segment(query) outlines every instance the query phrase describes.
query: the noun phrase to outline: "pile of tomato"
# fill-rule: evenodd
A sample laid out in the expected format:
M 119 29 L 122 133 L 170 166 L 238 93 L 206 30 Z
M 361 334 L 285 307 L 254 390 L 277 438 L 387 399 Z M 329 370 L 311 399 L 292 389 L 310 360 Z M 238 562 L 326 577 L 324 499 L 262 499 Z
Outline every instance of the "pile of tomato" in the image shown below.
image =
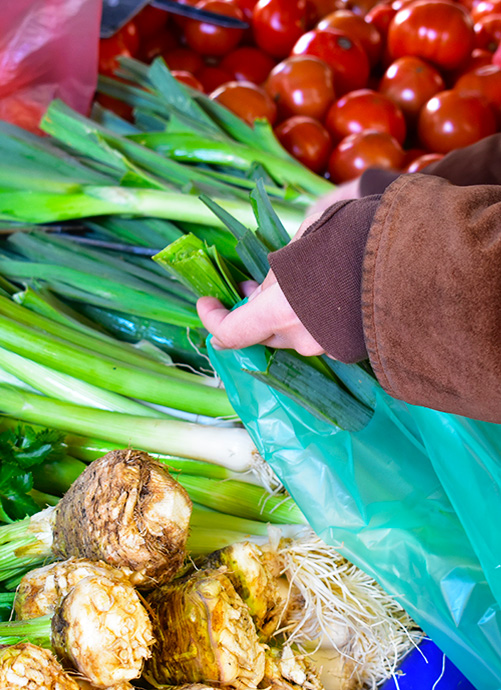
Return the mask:
M 100 42 L 100 72 L 113 73 L 118 55 L 131 55 L 148 63 L 161 55 L 175 76 L 183 82 L 210 95 L 252 125 L 256 118 L 267 118 L 285 148 L 312 170 L 338 183 L 357 177 L 367 166 L 414 172 L 453 149 L 461 148 L 501 130 L 501 0 L 267 0 L 177 0 L 183 3 L 247 21 L 249 29 L 227 28 L 178 16 L 148 5 L 114 37 Z

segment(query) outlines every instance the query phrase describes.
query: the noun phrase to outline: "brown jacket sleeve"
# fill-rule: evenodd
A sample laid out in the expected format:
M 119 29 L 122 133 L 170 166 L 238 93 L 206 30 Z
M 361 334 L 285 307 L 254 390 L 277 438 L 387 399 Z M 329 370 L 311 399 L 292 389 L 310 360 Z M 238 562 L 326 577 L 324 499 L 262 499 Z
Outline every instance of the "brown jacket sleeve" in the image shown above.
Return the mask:
M 330 354 L 343 361 L 354 361 L 368 354 L 382 387 L 395 397 L 414 403 L 489 421 L 501 422 L 501 135 L 495 135 L 474 146 L 451 154 L 438 163 L 435 174 L 402 175 L 389 185 L 383 195 L 333 205 L 304 237 L 270 256 L 270 262 L 287 297 L 302 322 Z M 454 177 L 454 185 L 437 175 Z M 466 182 L 471 172 L 472 185 Z
M 380 383 L 391 395 L 412 403 L 495 422 L 501 422 L 501 185 L 458 186 L 435 176 L 415 174 L 401 176 L 385 192 L 377 209 L 368 238 L 363 264 L 362 305 L 365 340 L 372 365 Z

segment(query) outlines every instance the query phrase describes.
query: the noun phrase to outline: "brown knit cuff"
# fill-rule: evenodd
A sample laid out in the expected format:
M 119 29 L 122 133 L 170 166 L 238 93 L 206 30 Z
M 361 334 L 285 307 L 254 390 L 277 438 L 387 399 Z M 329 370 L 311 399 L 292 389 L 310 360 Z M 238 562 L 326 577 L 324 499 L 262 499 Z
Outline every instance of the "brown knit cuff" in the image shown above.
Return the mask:
M 302 237 L 283 248 L 269 255 L 270 264 L 287 299 L 299 319 L 324 350 L 338 360 L 348 363 L 359 361 L 367 357 L 363 331 L 361 308 L 361 283 L 364 249 L 371 224 L 379 202 L 379 196 L 372 196 L 358 200 L 338 202 L 328 209 L 322 216 Z

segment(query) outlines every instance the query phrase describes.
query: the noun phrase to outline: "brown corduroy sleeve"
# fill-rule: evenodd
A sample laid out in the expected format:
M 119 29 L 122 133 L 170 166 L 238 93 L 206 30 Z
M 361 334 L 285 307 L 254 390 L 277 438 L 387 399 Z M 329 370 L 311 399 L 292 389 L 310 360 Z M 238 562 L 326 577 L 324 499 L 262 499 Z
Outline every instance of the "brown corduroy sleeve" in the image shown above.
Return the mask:
M 379 201 L 379 196 L 372 196 L 356 201 L 344 201 L 334 204 L 301 237 L 280 250 L 269 255 L 270 264 L 285 295 L 299 319 L 317 341 L 330 354 L 341 361 L 348 363 L 358 361 L 367 357 L 362 325 L 361 290 L 362 263 L 365 245 L 370 226 Z
M 441 178 L 422 174 L 402 175 L 385 192 L 377 209 L 368 239 L 363 265 L 362 300 L 364 331 L 371 363 L 382 386 L 393 396 L 412 403 L 497 423 L 501 423 L 501 185 L 456 186 Z

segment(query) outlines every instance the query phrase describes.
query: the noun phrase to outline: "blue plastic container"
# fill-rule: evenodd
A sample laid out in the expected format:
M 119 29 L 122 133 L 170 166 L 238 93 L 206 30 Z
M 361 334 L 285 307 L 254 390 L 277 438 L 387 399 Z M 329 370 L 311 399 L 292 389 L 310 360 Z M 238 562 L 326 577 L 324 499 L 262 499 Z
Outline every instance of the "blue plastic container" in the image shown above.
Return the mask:
M 387 681 L 381 686 L 381 690 L 475 690 L 475 688 L 431 640 L 424 640 L 419 647 L 408 654 L 399 667 L 402 674 L 398 676 L 398 681 L 391 679 Z

